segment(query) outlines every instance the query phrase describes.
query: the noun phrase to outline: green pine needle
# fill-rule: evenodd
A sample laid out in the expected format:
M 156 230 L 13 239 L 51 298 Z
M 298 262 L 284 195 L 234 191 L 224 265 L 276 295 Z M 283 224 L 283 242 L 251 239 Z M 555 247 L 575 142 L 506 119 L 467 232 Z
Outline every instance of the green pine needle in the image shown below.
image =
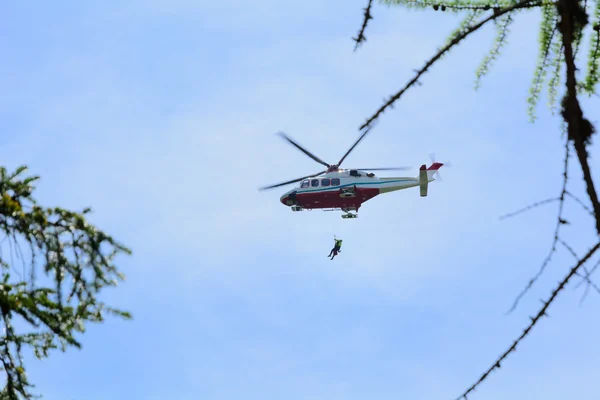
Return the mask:
M 493 47 L 489 54 L 485 57 L 477 71 L 476 74 L 475 90 L 479 89 L 483 76 L 487 74 L 493 62 L 496 60 L 500 53 L 501 48 L 506 44 L 509 31 L 509 27 L 514 21 L 510 12 L 501 18 L 496 25 L 497 33 Z
M 551 46 L 554 38 L 557 33 L 557 23 L 558 15 L 555 7 L 544 7 L 542 11 L 542 19 L 539 36 L 540 46 L 538 62 L 534 73 L 534 77 L 532 85 L 530 89 L 530 95 L 528 99 L 529 106 L 528 111 L 532 123 L 535 119 L 535 109 L 539 101 L 539 97 L 547 72 L 548 60 L 551 50 Z
M 590 46 L 588 58 L 587 74 L 584 80 L 582 87 L 585 92 L 590 95 L 594 94 L 596 90 L 596 86 L 600 80 L 600 0 L 597 0 L 596 3 L 594 15 L 591 19 L 592 31 L 590 42 Z

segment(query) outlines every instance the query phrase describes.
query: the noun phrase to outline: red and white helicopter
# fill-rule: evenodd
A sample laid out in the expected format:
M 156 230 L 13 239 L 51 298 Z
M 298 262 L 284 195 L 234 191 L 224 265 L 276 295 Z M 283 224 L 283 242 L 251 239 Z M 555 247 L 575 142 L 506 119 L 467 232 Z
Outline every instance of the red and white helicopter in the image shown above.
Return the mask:
M 365 137 L 370 130 L 366 130 L 340 160 L 337 164 L 329 164 L 323 161 L 308 151 L 282 132 L 277 133 L 301 151 L 317 162 L 327 167 L 326 170 L 307 176 L 265 187 L 260 188 L 260 190 L 267 190 L 294 183 L 299 182 L 295 187 L 282 195 L 279 201 L 294 211 L 321 209 L 328 211 L 340 210 L 344 212 L 341 218 L 358 218 L 356 213 L 363 203 L 380 194 L 419 186 L 422 198 L 428 195 L 428 183 L 435 180 L 434 176 L 444 164 L 432 160 L 432 164 L 428 169 L 425 164 L 421 166 L 417 177 L 376 177 L 373 173 L 365 171 L 386 170 L 408 170 L 412 167 L 340 169 L 340 165 L 361 140 Z

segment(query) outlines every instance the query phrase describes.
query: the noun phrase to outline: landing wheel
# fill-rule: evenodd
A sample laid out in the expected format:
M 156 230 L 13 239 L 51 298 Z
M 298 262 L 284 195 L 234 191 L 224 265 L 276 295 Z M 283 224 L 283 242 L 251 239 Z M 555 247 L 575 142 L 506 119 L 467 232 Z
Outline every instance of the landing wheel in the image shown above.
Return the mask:
M 357 214 L 347 213 L 348 214 L 344 214 L 343 213 L 342 218 L 346 219 L 350 219 L 357 218 L 358 216 Z

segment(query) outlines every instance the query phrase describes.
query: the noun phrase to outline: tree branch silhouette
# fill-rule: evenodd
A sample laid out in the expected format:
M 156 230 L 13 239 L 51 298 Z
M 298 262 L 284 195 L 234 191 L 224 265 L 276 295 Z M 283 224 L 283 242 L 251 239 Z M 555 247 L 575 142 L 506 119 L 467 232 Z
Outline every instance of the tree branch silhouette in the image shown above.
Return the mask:
M 359 32 L 356 38 L 352 38 L 355 42 L 355 46 L 354 51 L 356 51 L 361 44 L 366 41 L 365 33 L 369 20 L 373 19 L 373 18 L 370 12 L 372 7 L 373 0 L 369 0 L 367 5 L 364 9 L 363 23 Z
M 532 204 L 528 206 L 511 213 L 507 214 L 504 215 L 500 217 L 500 220 L 508 219 L 538 207 L 553 202 L 558 201 L 561 199 L 559 198 L 548 198 L 550 199 L 543 200 Z
M 551 296 L 544 302 L 542 307 L 538 312 L 535 317 L 531 317 L 531 323 L 525 328 L 523 332 L 513 343 L 493 364 L 487 371 L 483 373 L 479 380 L 458 397 L 457 400 L 463 399 L 467 400 L 467 395 L 471 392 L 487 379 L 491 372 L 501 367 L 501 363 L 506 359 L 511 352 L 515 351 L 518 344 L 526 337 L 541 318 L 543 316 L 547 316 L 546 311 L 553 302 L 561 290 L 563 290 L 566 285 L 569 281 L 587 261 L 600 247 L 600 241 L 576 264 L 552 292 Z
M 588 156 L 586 146 L 590 143 L 591 137 L 595 131 L 594 126 L 584 116 L 577 97 L 577 83 L 575 75 L 576 69 L 572 46 L 576 29 L 582 29 L 588 22 L 588 17 L 577 0 L 559 0 L 557 7 L 560 15 L 560 20 L 558 25 L 562 35 L 566 67 L 566 85 L 567 91 L 562 103 L 562 116 L 567 125 L 569 139 L 573 141 L 574 145 L 583 173 L 588 195 L 592 204 L 595 216 L 597 234 L 600 235 L 600 205 L 587 160 Z
M 598 260 L 591 270 L 587 272 L 580 282 L 576 285 L 574 289 L 576 289 L 580 287 L 582 283 L 587 282 L 591 276 L 596 270 L 600 265 L 600 260 Z M 580 304 L 584 301 L 586 297 L 589 292 L 589 285 L 587 285 L 584 293 L 581 299 Z
M 567 190 L 566 190 L 568 179 L 569 143 L 570 143 L 568 139 L 565 144 L 565 153 L 563 175 L 563 183 L 561 192 L 558 198 L 559 204 L 558 216 L 550 251 L 544 260 L 539 270 L 533 278 L 531 278 L 527 285 L 517 297 L 507 313 L 508 315 L 517 308 L 518 304 L 522 298 L 531 288 L 540 277 L 551 260 L 552 256 L 556 250 L 556 246 L 559 239 L 559 232 L 562 225 L 568 223 L 563 217 L 563 210 L 565 197 Z
M 32 195 L 37 176 L 21 177 L 27 168 L 23 166 L 10 174 L 4 167 L 0 167 L 0 232 L 9 243 L 11 263 L 7 263 L 0 252 L 0 315 L 4 328 L 0 341 L 0 363 L 6 377 L 5 389 L 0 394 L 11 400 L 30 399 L 34 397 L 30 390 L 34 386 L 28 381 L 22 355 L 24 349 L 28 347 L 39 360 L 48 356 L 50 351 L 54 349 L 65 351 L 69 347 L 81 348 L 81 344 L 77 336 L 85 331 L 86 324 L 103 322 L 107 314 L 117 315 L 127 319 L 131 318 L 130 314 L 108 306 L 98 298 L 103 288 L 116 286 L 124 277 L 115 264 L 113 259 L 120 254 L 131 254 L 130 250 L 87 221 L 86 216 L 91 210 L 86 209 L 79 213 L 57 207 L 49 208 L 41 207 Z M 9 266 L 13 266 L 13 247 L 25 270 L 24 256 L 19 243 L 28 245 L 31 257 L 30 274 L 17 274 L 17 279 L 11 277 Z M 46 287 L 38 286 L 36 269 L 44 273 L 49 282 Z
M 565 194 L 570 197 L 575 201 L 586 211 L 593 217 L 594 217 L 594 212 L 582 202 L 579 198 L 568 191 Z
M 590 273 L 584 265 L 582 265 L 583 270 L 584 268 L 585 275 L 583 275 L 578 272 L 576 275 L 582 277 L 583 281 L 587 282 L 588 287 L 586 287 L 586 294 L 590 286 L 600 293 L 600 289 L 589 277 Z M 579 261 L 579 257 L 573 249 L 564 240 L 560 239 L 559 241 L 568 251 L 572 255 L 576 261 Z M 584 295 L 581 301 L 583 301 L 585 297 L 585 293 Z
M 561 226 L 569 223 L 563 216 L 564 200 L 568 196 L 594 217 L 596 233 L 600 236 L 600 205 L 589 166 L 587 148 L 595 131 L 594 126 L 584 116 L 578 98 L 578 91 L 600 97 L 595 91 L 595 86 L 600 80 L 600 0 L 596 0 L 593 30 L 589 54 L 587 75 L 581 84 L 576 81 L 576 59 L 585 28 L 588 23 L 587 0 L 582 8 L 581 0 L 533 1 L 501 1 L 483 0 L 482 4 L 469 0 L 441 1 L 419 0 L 382 0 L 388 4 L 400 4 L 410 8 L 422 8 L 431 7 L 435 10 L 450 10 L 454 12 L 470 9 L 471 13 L 450 37 L 447 43 L 430 58 L 401 89 L 391 96 L 360 126 L 359 131 L 368 128 L 389 108 L 393 108 L 395 103 L 413 86 L 420 83 L 419 79 L 450 50 L 490 21 L 497 22 L 497 38 L 490 55 L 486 57 L 477 73 L 476 88 L 491 63 L 498 54 L 508 34 L 508 27 L 513 20 L 511 12 L 531 8 L 542 8 L 543 12 L 540 35 L 540 60 L 536 69 L 529 99 L 529 113 L 534 121 L 534 112 L 548 68 L 552 74 L 548 84 L 549 106 L 554 109 L 559 85 L 562 64 L 566 66 L 564 93 L 561 103 L 561 114 L 566 134 L 563 182 L 560 197 L 543 200 L 500 218 L 509 218 L 537 207 L 557 201 L 559 205 L 558 216 L 551 249 L 539 270 L 515 301 L 509 313 L 515 309 L 522 298 L 543 273 L 560 243 L 577 259 L 577 254 L 559 235 Z M 600 289 L 589 278 L 600 265 L 600 260 L 589 272 L 583 264 L 600 248 L 599 242 L 573 268 L 553 292 L 542 308 L 523 333 L 480 379 L 458 398 L 464 398 L 486 379 L 529 333 L 559 293 L 574 275 L 582 276 L 580 284 L 588 282 L 584 298 L 591 286 L 600 293 Z M 582 171 L 587 194 L 590 200 L 591 208 L 567 190 L 569 150 L 571 141 Z M 494 10 L 492 14 L 477 23 L 472 22 L 478 15 L 490 9 Z M 577 272 L 583 265 L 584 275 Z M 504 16 L 499 25 L 496 20 Z
M 523 0 L 513 5 L 499 9 L 495 9 L 492 15 L 484 19 L 475 25 L 467 27 L 464 31 L 459 33 L 446 45 L 427 61 L 425 65 L 421 69 L 417 70 L 415 76 L 400 90 L 393 95 L 370 117 L 360 126 L 359 130 L 363 130 L 370 126 L 387 108 L 393 107 L 393 104 L 409 89 L 416 84 L 421 76 L 450 50 L 468 36 L 477 31 L 486 24 L 497 19 L 506 14 L 519 9 L 532 8 L 549 3 L 544 1 L 538 0 L 534 1 L 530 0 Z
M 540 38 L 541 42 L 540 49 L 540 56 L 534 74 L 534 79 L 530 91 L 530 95 L 527 100 L 529 104 L 529 112 L 531 121 L 535 121 L 535 109 L 537 105 L 547 71 L 546 70 L 549 62 L 549 58 L 552 51 L 552 45 L 557 35 L 558 28 L 556 24 L 558 18 L 555 7 L 546 7 L 543 11 Z M 559 79 L 558 72 L 560 71 L 555 71 L 553 77 L 557 82 L 550 82 L 550 86 L 553 90 L 557 85 Z

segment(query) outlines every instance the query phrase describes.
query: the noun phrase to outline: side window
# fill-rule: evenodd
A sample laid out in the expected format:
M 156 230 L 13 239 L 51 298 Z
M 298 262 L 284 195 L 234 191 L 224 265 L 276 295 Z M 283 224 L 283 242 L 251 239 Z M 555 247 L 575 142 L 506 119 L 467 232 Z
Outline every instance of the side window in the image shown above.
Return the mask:
M 339 186 L 340 184 L 340 179 L 338 178 L 332 178 L 331 181 L 331 186 Z
M 305 188 L 309 187 L 309 182 L 308 180 L 304 180 L 301 185 L 301 188 Z
M 315 179 L 311 180 L 311 186 L 313 187 L 317 187 L 319 185 L 319 181 L 318 179 Z
M 329 178 L 325 178 L 321 180 L 321 186 L 330 186 L 330 180 Z

